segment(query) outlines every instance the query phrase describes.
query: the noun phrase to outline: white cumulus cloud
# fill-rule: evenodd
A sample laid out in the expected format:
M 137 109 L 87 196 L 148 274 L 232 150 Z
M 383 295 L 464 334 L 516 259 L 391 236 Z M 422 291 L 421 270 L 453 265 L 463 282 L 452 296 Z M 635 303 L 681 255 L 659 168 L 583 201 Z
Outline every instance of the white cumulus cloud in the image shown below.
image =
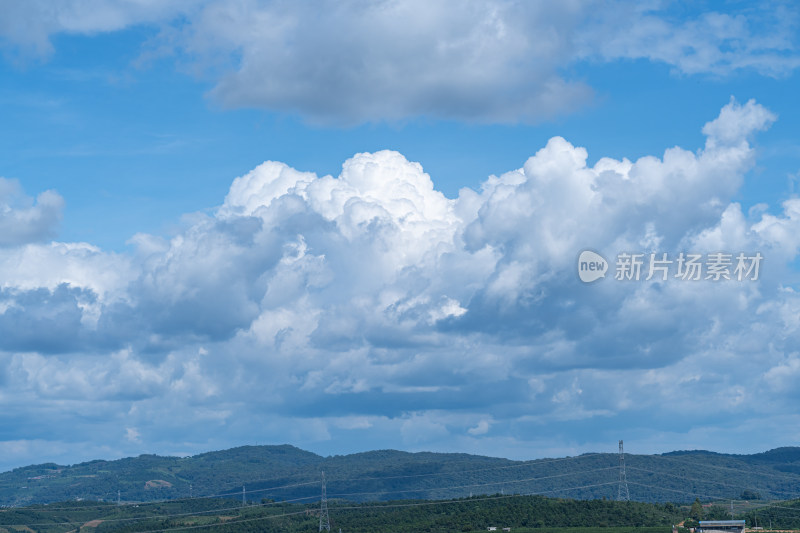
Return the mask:
M 187 218 L 184 227 L 168 238 L 137 234 L 132 254 L 111 254 L 86 244 L 23 242 L 0 249 L 0 394 L 10 408 L 0 415 L 4 427 L 20 428 L 10 417 L 25 416 L 42 422 L 39 439 L 58 441 L 66 427 L 74 434 L 101 428 L 119 450 L 172 449 L 170 443 L 209 443 L 212 432 L 220 446 L 251 438 L 254 427 L 312 444 L 355 433 L 379 446 L 398 441 L 415 448 L 474 442 L 489 434 L 509 450 L 522 447 L 516 439 L 536 441 L 544 424 L 574 425 L 591 418 L 638 417 L 642 435 L 660 431 L 657 420 L 691 414 L 687 424 L 712 424 L 729 416 L 777 425 L 796 404 L 796 392 L 786 385 L 797 372 L 800 302 L 793 262 L 798 252 L 798 203 L 790 198 L 775 212 L 758 210 L 745 214 L 733 199 L 756 158 L 751 138 L 776 118 L 759 103 L 730 101 L 703 129 L 708 141 L 696 150 L 676 147 L 635 160 L 602 158 L 590 166 L 588 151 L 556 136 L 516 169 L 487 179 L 478 191 L 463 189 L 457 198 L 447 199 L 420 165 L 393 151 L 357 154 L 344 162 L 338 176 L 321 176 L 269 161 L 235 180 L 215 213 Z M 761 252 L 764 266 L 758 281 L 614 281 L 613 257 L 621 251 L 713 253 Z M 590 286 L 582 284 L 574 271 L 577 254 L 588 246 L 613 261 L 607 278 Z M 20 429 L 8 441 L 20 442 L 32 439 Z M 701 387 L 703 396 L 675 391 Z

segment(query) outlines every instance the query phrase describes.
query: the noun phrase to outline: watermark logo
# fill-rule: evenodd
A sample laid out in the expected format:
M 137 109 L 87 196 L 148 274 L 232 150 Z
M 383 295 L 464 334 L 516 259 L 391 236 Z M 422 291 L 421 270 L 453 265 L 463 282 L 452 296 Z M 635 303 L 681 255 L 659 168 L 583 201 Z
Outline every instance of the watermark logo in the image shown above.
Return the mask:
M 578 260 L 578 275 L 582 282 L 586 283 L 590 283 L 604 277 L 608 269 L 608 263 L 602 256 L 595 252 L 590 250 L 585 250 L 580 253 Z
M 665 281 L 672 279 L 683 281 L 758 281 L 761 264 L 764 258 L 760 252 L 748 253 L 742 252 L 736 253 L 718 252 L 705 254 L 689 252 L 681 252 L 677 254 L 622 252 L 617 255 L 614 267 L 613 278 L 617 281 Z M 584 250 L 580 255 L 578 261 L 578 274 L 583 283 L 590 283 L 604 277 L 609 268 L 609 263 L 599 254 L 590 250 Z

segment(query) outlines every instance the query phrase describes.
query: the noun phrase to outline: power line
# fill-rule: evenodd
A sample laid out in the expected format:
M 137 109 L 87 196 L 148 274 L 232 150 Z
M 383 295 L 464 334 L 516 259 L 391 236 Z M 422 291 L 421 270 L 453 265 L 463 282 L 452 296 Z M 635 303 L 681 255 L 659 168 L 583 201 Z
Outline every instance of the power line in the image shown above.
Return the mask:
M 357 510 L 376 510 L 398 508 L 461 504 L 469 504 L 475 502 L 516 498 L 535 495 L 539 495 L 541 493 L 532 493 L 523 495 L 498 495 L 476 498 L 453 500 L 440 501 L 418 502 L 399 504 L 377 504 L 354 506 L 347 506 L 331 507 L 330 511 Z M 158 530 L 143 530 L 134 533 L 167 533 L 165 532 L 199 529 L 214 527 L 223 527 L 223 524 L 202 524 L 204 525 L 187 526 L 157 529 Z M 287 513 L 276 515 L 270 515 L 251 519 L 237 520 L 229 522 L 230 525 L 291 516 L 295 516 L 306 514 L 306 511 Z M 615 481 L 607 483 L 577 487 L 573 487 L 565 490 L 572 490 L 613 484 L 618 483 Z M 637 484 L 644 486 L 651 487 L 653 486 L 642 484 Z
M 502 480 L 485 483 L 470 484 L 454 486 L 426 487 L 418 489 L 372 491 L 365 492 L 343 493 L 339 493 L 332 495 L 335 497 L 393 494 L 399 494 L 419 492 L 429 492 L 451 490 L 509 484 L 516 483 L 523 483 L 563 477 L 584 473 L 590 473 L 600 471 L 614 470 L 617 467 L 607 467 L 581 472 L 574 472 L 556 475 L 529 478 L 517 480 Z M 549 492 L 559 492 L 563 489 L 555 489 Z
M 530 466 L 536 466 L 558 462 L 578 460 L 594 456 L 607 455 L 600 453 L 588 453 L 580 456 L 552 459 L 540 459 L 522 462 L 517 464 L 466 470 L 456 470 L 445 472 L 439 472 L 390 476 L 382 476 L 332 479 L 336 482 L 393 479 L 411 478 L 435 476 L 450 475 L 459 475 L 467 473 L 484 472 L 493 470 L 497 470 L 519 468 Z
M 671 489 L 659 486 L 655 486 L 647 484 L 634 482 L 630 482 L 631 484 L 649 488 L 664 490 L 697 497 L 702 497 L 713 501 L 720 499 L 720 497 L 703 493 L 691 491 L 687 491 L 676 489 Z M 791 507 L 784 505 L 788 502 L 773 502 L 771 503 L 767 503 L 745 512 L 757 512 L 761 510 L 770 508 L 775 509 L 780 509 L 791 510 L 800 512 L 800 508 L 796 507 Z M 800 517 L 800 515 L 788 515 L 792 517 Z
M 338 507 L 331 507 L 330 511 L 351 510 L 376 510 L 392 508 L 417 507 L 438 505 L 469 504 L 475 502 L 513 498 L 518 498 L 529 496 L 538 495 L 538 493 L 520 495 L 502 495 L 490 496 L 479 498 L 465 499 L 410 503 L 406 504 L 393 504 L 369 505 Z M 222 527 L 224 524 L 205 524 L 201 525 L 138 531 L 134 533 L 162 533 L 170 531 L 175 531 L 213 527 Z M 306 510 L 301 512 L 287 513 L 279 515 L 272 515 L 250 519 L 232 521 L 227 523 L 231 525 L 242 523 L 296 515 L 306 514 Z M 593 485 L 587 485 L 564 490 L 587 488 L 612 484 L 617 482 L 612 482 Z
M 534 492 L 521 494 L 495 495 L 462 499 L 432 501 L 416 502 L 399 504 L 379 503 L 372 503 L 368 505 L 354 506 L 337 506 L 329 508 L 332 511 L 362 509 L 396 508 L 454 504 L 459 503 L 468 503 L 492 500 L 537 496 L 548 493 L 559 492 L 611 485 L 617 483 L 615 481 L 605 483 L 586 485 L 548 491 Z
M 137 503 L 131 502 L 120 505 L 122 507 L 142 507 L 169 504 L 183 502 L 187 501 L 223 498 L 230 496 L 235 496 L 242 493 L 241 492 L 228 492 L 205 496 L 189 497 L 159 500 Z M 47 506 L 36 511 L 43 512 L 82 509 L 105 509 L 112 504 L 100 505 L 92 505 L 68 507 L 49 507 L 48 504 L 35 504 Z M 311 481 L 307 482 L 297 483 L 247 491 L 251 494 L 269 491 L 312 485 L 317 485 L 319 481 Z M 32 505 L 25 507 L 14 507 L 17 508 L 34 508 Z
M 503 470 L 548 464 L 567 461 L 572 461 L 608 454 L 594 453 L 588 453 L 580 456 L 550 459 L 537 459 L 516 464 L 466 470 L 389 476 L 370 476 L 333 479 L 337 483 L 366 481 L 367 480 L 381 480 L 428 477 L 461 475 L 469 473 L 486 472 L 496 470 Z M 147 506 L 191 500 L 212 499 L 239 495 L 239 491 L 232 491 L 212 495 L 183 498 L 167 499 L 136 503 L 127 503 L 122 506 L 128 505 Z M 247 491 L 252 494 L 254 493 L 319 484 L 318 480 L 298 483 Z M 41 511 L 73 510 L 75 507 L 65 507 L 53 508 L 49 507 Z M 101 509 L 107 506 L 97 506 L 96 508 Z M 89 509 L 89 506 L 85 506 L 81 509 Z
M 600 483 L 522 494 L 510 494 L 498 496 L 488 496 L 477 498 L 406 503 L 402 504 L 374 504 L 355 506 L 346 506 L 330 507 L 331 511 L 351 509 L 373 509 L 407 507 L 416 507 L 434 505 L 445 505 L 461 503 L 468 503 L 508 498 L 515 498 L 527 496 L 532 496 L 611 485 L 617 482 L 612 481 L 604 483 Z M 192 516 L 211 513 L 237 510 L 241 511 L 241 507 L 230 507 L 221 509 L 214 509 L 189 513 L 176 513 L 163 515 L 134 517 L 103 520 L 103 522 L 132 522 L 150 520 L 161 520 L 179 517 Z M 138 533 L 156 533 L 166 531 L 175 531 L 187 529 L 196 529 L 208 527 L 221 526 L 221 524 L 204 524 L 202 525 L 160 529 L 156 530 L 148 530 Z M 12 524 L 18 527 L 38 527 L 64 525 L 69 526 L 79 525 L 83 522 L 50 522 L 48 523 L 20 524 Z M 232 521 L 229 523 L 234 524 L 294 515 L 305 514 L 307 510 L 294 513 L 287 513 L 279 515 L 270 515 L 258 518 Z M 270 502 L 253 507 L 263 507 L 312 499 L 307 497 L 281 502 Z M 392 494 L 389 490 L 382 494 Z
M 141 516 L 125 518 L 103 519 L 103 522 L 133 522 L 147 520 L 155 520 L 168 519 L 178 517 L 196 516 L 218 512 L 235 511 L 241 511 L 241 504 L 234 507 L 230 507 L 210 509 L 202 511 L 186 512 L 147 516 Z M 309 496 L 276 502 L 268 502 L 257 504 L 250 506 L 255 508 L 290 503 L 296 503 L 305 500 L 315 500 L 318 496 Z M 62 525 L 77 525 L 83 522 L 46 522 L 44 523 L 20 524 L 12 524 L 14 525 L 30 527 L 38 527 Z
M 655 471 L 638 467 L 628 466 L 627 469 L 630 470 L 646 472 L 651 474 L 676 478 L 701 483 L 705 483 L 725 486 L 737 489 L 738 490 L 748 488 L 757 488 L 755 487 L 749 487 L 742 485 L 735 485 L 723 482 L 693 478 L 685 476 Z M 785 491 L 774 489 L 764 488 L 763 490 L 768 490 L 769 492 L 776 493 L 794 495 L 800 494 L 798 491 Z
M 103 519 L 103 522 L 132 522 L 150 520 L 160 520 L 181 517 L 195 516 L 212 513 L 237 510 L 241 511 L 241 506 L 231 507 L 184 513 L 175 513 L 159 515 L 112 519 Z M 582 489 L 613 485 L 615 481 L 585 485 L 520 494 L 504 495 L 503 497 L 531 496 L 565 492 Z M 488 499 L 492 499 L 496 497 L 484 497 L 465 500 L 442 500 L 431 502 L 419 502 L 412 504 L 398 504 L 394 506 L 432 505 L 436 504 L 455 503 L 461 501 L 482 501 Z M 62 525 L 78 525 L 82 522 L 51 522 L 47 523 L 15 524 L 12 525 L 23 527 L 38 527 Z M 288 503 L 294 503 L 304 500 L 315 499 L 317 496 L 312 496 L 277 502 L 270 502 L 259 504 L 252 507 L 263 507 Z M 377 494 L 381 495 L 398 493 L 394 491 L 381 491 L 383 492 L 364 493 L 360 494 Z M 345 507 L 332 507 L 333 510 L 347 508 Z M 449 489 L 464 488 L 456 486 Z M 443 491 L 449 487 L 442 487 Z M 379 507 L 385 507 L 382 503 Z
M 159 529 L 155 530 L 145 530 L 133 533 L 161 533 L 169 531 L 174 531 L 198 529 L 213 527 L 223 527 L 225 524 L 214 523 L 216 524 L 208 524 Z M 246 523 L 270 519 L 297 515 L 306 514 L 306 511 L 301 511 L 299 512 L 287 513 L 276 515 L 270 515 L 256 518 L 239 520 L 228 522 L 231 524 L 235 524 Z
M 695 468 L 700 467 L 721 470 L 731 471 L 741 475 L 744 469 L 704 463 L 705 462 L 688 461 L 663 455 L 645 455 L 637 457 L 651 457 L 663 460 L 677 462 Z M 790 478 L 796 478 L 791 481 L 800 481 L 800 475 L 789 472 L 781 474 L 765 471 L 750 464 L 744 463 L 748 468 L 748 473 L 756 473 L 760 476 L 777 478 L 788 482 Z
M 348 478 L 334 478 L 333 481 L 338 483 L 355 481 L 395 479 L 442 476 L 462 475 L 467 473 L 488 472 L 486 471 L 531 467 L 567 461 L 576 461 L 593 457 L 609 455 L 604 453 L 587 453 L 582 455 L 569 457 L 548 459 L 538 459 L 507 465 L 465 470 L 455 470 L 451 471 L 389 476 L 367 476 Z M 239 490 L 203 496 L 191 497 L 156 500 L 145 502 L 122 504 L 143 506 L 192 500 L 220 498 L 228 496 L 236 496 L 240 494 Z M 254 493 L 316 484 L 320 481 L 309 481 L 248 491 L 248 493 Z M 474 464 L 470 462 L 462 462 L 460 463 L 447 463 L 443 466 L 453 467 L 462 464 Z M 251 485 L 267 481 L 271 481 L 275 478 L 252 481 L 246 481 Z M 54 510 L 75 509 L 70 507 L 68 508 L 48 508 L 47 511 Z M 190 492 L 193 487 L 190 483 Z M 106 506 L 97 506 L 101 509 Z M 88 506 L 83 508 L 88 510 Z
M 576 461 L 593 457 L 608 455 L 601 453 L 590 453 L 579 456 L 551 459 L 539 459 L 515 464 L 468 470 L 414 474 L 391 476 L 367 476 L 348 478 L 341 478 L 334 480 L 339 483 L 348 482 L 356 482 L 368 480 L 384 480 L 410 478 L 430 477 L 463 475 L 469 473 L 484 472 L 498 470 L 504 470 L 516 468 L 531 467 L 566 461 Z M 219 498 L 236 495 L 238 492 L 224 492 L 218 494 L 194 497 L 169 499 L 146 502 L 141 502 L 137 504 L 130 503 L 125 505 L 136 505 L 140 506 L 153 505 L 191 500 Z M 252 493 L 263 492 L 316 484 L 318 481 L 310 481 L 248 491 Z M 73 510 L 75 507 L 48 508 L 41 511 L 68 510 Z M 88 510 L 89 506 L 81 508 Z M 99 509 L 106 506 L 98 506 Z M 595 469 L 594 471 L 603 469 Z
M 343 494 L 339 496 L 371 494 L 378 495 L 441 490 L 454 490 L 460 488 L 495 485 L 505 483 L 516 483 L 537 481 L 579 474 L 583 474 L 614 469 L 614 467 L 569 472 L 557 475 L 536 477 L 519 480 L 504 480 L 488 483 L 456 486 L 448 485 L 440 487 L 401 491 L 381 491 Z M 223 508 L 189 513 L 176 513 L 153 516 L 146 516 L 104 520 L 108 522 L 130 522 L 171 518 L 183 516 L 199 515 L 236 509 L 237 508 Z M 603 483 L 598 483 L 529 493 L 529 495 L 539 495 L 568 492 L 574 490 L 611 485 L 616 482 L 610 481 Z M 655 486 L 643 483 L 629 482 L 635 485 L 696 496 L 712 498 L 716 497 L 701 493 L 671 489 L 660 486 Z M 282 502 L 270 502 L 258 506 L 260 507 L 282 503 L 288 503 L 311 499 L 315 497 L 306 497 Z M 776 507 L 782 510 L 795 510 L 792 508 L 777 504 L 772 504 L 760 508 Z M 74 507 L 61 508 L 68 510 L 82 510 L 91 509 L 91 507 L 78 506 Z M 44 523 L 40 524 L 28 524 L 28 526 L 47 526 L 58 525 L 55 523 Z M 312 484 L 312 482 L 299 484 L 281 486 L 288 487 Z M 690 477 L 670 475 L 681 479 L 693 480 Z M 60 525 L 75 525 L 75 522 L 65 522 Z M 472 498 L 473 502 L 484 500 Z M 387 476 L 387 478 L 395 478 L 395 476 Z M 418 503 L 405 505 L 421 505 Z M 645 468 L 637 470 L 647 471 Z M 111 508 L 109 505 L 102 508 Z M 360 478 L 352 478 L 357 481 Z M 444 502 L 432 502 L 438 504 Z M 333 509 L 341 509 L 339 506 Z
M 673 489 L 661 486 L 656 486 L 648 484 L 635 482 L 631 481 L 630 484 L 654 489 L 683 494 L 691 496 L 700 497 L 710 500 L 727 500 L 729 499 L 719 495 L 714 495 L 693 491 L 689 491 L 677 489 Z M 779 504 L 766 504 L 765 507 Z
M 413 507 L 465 503 L 539 495 L 612 485 L 618 483 L 614 480 L 609 482 L 576 486 L 544 491 L 532 492 L 524 494 L 500 495 L 466 499 L 419 502 L 399 504 L 373 504 L 354 506 L 339 506 L 331 507 L 329 511 L 354 510 L 371 510 L 392 508 Z M 155 520 L 241 509 L 237 507 L 217 509 L 192 513 L 180 513 L 163 515 L 104 520 L 106 522 Z M 221 524 L 208 524 L 204 525 L 179 527 L 154 530 L 147 530 L 139 533 L 156 533 L 219 526 Z M 298 515 L 307 513 L 307 511 L 301 511 L 241 520 L 232 521 L 231 524 L 256 521 L 280 517 Z M 81 522 L 64 522 L 62 523 L 21 524 L 13 524 L 21 527 L 66 525 L 79 525 Z M 689 495 L 713 498 L 713 496 L 696 492 L 671 489 L 664 489 L 671 491 Z M 780 504 L 774 503 L 759 508 L 754 511 L 771 507 L 786 510 L 800 510 Z M 281 502 L 271 502 L 255 506 L 260 507 L 282 503 L 288 503 L 310 499 L 309 497 Z M 650 488 L 662 488 L 643 483 L 631 482 L 629 483 Z M 392 490 L 374 494 L 393 494 Z M 448 487 L 454 489 L 460 487 Z
M 367 480 L 382 480 L 444 476 L 450 476 L 474 472 L 481 472 L 506 470 L 514 468 L 533 467 L 552 463 L 578 460 L 606 454 L 595 453 L 580 456 L 545 460 L 536 460 L 515 464 L 468 470 L 469 471 L 442 472 L 389 476 L 369 476 L 349 478 L 341 478 L 338 482 L 357 482 Z M 516 483 L 541 480 L 572 475 L 583 474 L 615 468 L 609 467 L 589 470 L 580 470 L 564 474 L 517 480 L 504 480 L 482 484 L 462 485 L 463 488 L 494 485 L 505 483 Z M 216 495 L 162 500 L 137 504 L 129 503 L 121 507 L 133 505 L 144 506 L 169 504 L 189 500 L 209 499 L 236 495 L 235 491 Z M 366 494 L 392 494 L 429 491 L 446 490 L 455 488 L 446 486 L 414 490 L 396 491 L 382 491 L 355 493 L 345 493 L 340 496 Z M 250 493 L 270 491 L 304 486 L 315 485 L 318 481 L 309 481 L 254 490 Z M 38 509 L 38 511 L 75 510 L 79 509 L 84 510 L 93 508 L 89 506 L 74 506 L 68 507 Z M 629 467 L 634 470 L 638 470 L 660 475 L 665 475 L 682 479 L 693 480 L 691 478 L 633 467 Z M 661 456 L 649 456 L 655 458 L 676 461 L 686 464 L 695 464 Z M 703 465 L 713 468 L 732 469 L 713 465 Z M 673 490 L 660 486 L 652 488 L 671 491 Z M 94 507 L 101 510 L 109 506 L 103 505 Z M 560 488 L 549 492 L 561 492 Z M 726 485 L 719 482 L 708 481 L 712 483 Z M 621 459 L 624 467 L 624 454 Z M 791 494 L 786 491 L 773 491 Z M 687 494 L 685 491 L 672 491 Z M 246 491 L 243 485 L 242 492 Z M 650 486 L 643 484 L 639 484 L 643 486 Z M 693 481 L 702 482 L 695 479 Z
M 438 472 L 392 476 L 368 476 L 349 478 L 333 479 L 337 482 L 390 479 L 413 478 L 436 476 L 453 476 L 467 473 L 537 466 L 566 461 L 577 461 L 598 456 L 605 456 L 610 454 L 598 453 L 589 453 L 578 456 L 550 459 L 538 459 L 515 464 L 468 470 L 443 472 Z M 732 471 L 741 474 L 741 469 L 695 462 L 662 455 L 644 455 L 642 456 L 633 456 L 637 461 L 641 458 L 649 458 L 677 462 L 687 466 L 708 468 Z M 189 500 L 219 498 L 229 496 L 236 496 L 235 492 L 223 493 L 194 497 L 190 484 L 190 497 L 159 500 L 138 503 L 139 506 L 152 505 Z M 752 472 L 762 476 L 772 477 L 786 481 L 799 478 L 796 474 L 777 474 L 747 465 Z M 250 490 L 251 493 L 262 492 L 306 485 L 315 485 L 318 481 L 310 481 L 262 489 Z M 796 494 L 798 493 L 784 490 L 764 488 L 770 492 L 784 494 Z M 51 511 L 75 508 L 49 508 L 45 511 Z M 271 480 L 249 481 L 247 483 L 259 483 Z M 461 463 L 451 463 L 443 465 L 451 467 Z M 97 506 L 101 508 L 105 506 Z

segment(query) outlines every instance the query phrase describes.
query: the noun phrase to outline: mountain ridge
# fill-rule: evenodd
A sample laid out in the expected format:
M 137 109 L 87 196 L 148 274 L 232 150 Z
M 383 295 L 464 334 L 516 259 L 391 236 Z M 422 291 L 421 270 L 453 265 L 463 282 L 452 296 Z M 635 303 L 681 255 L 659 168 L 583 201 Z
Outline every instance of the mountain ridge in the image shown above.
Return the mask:
M 240 499 L 243 489 L 248 500 L 311 499 L 319 494 L 320 471 L 325 470 L 330 498 L 342 497 L 359 501 L 416 498 L 438 499 L 503 492 L 583 499 L 617 498 L 619 457 L 617 453 L 597 453 L 522 461 L 464 453 L 410 452 L 387 449 L 324 457 L 288 444 L 276 445 L 248 445 L 183 457 L 148 454 L 112 460 L 99 459 L 66 466 L 50 462 L 26 466 L 0 473 L 0 506 L 14 506 L 76 499 L 137 502 L 227 494 Z M 739 497 L 746 489 L 766 499 L 781 499 L 800 496 L 800 447 L 781 447 L 754 454 L 726 454 L 704 450 L 683 450 L 654 455 L 625 454 L 626 471 L 632 500 L 655 502 L 680 502 Z

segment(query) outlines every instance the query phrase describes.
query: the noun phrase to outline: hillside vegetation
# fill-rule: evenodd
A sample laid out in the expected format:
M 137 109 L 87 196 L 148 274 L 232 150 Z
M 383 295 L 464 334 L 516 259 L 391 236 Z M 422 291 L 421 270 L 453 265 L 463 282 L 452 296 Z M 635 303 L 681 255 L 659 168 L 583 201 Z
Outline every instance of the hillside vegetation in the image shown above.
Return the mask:
M 454 500 L 407 500 L 356 504 L 341 500 L 329 500 L 329 513 L 333 532 L 341 528 L 349 533 L 441 531 L 485 531 L 488 526 L 523 528 L 547 528 L 552 533 L 562 528 L 579 528 L 574 533 L 669 533 L 671 524 L 681 520 L 687 509 L 667 504 L 647 504 L 635 502 L 583 501 L 545 498 L 538 496 L 497 495 Z M 99 505 L 87 502 L 57 503 L 53 505 L 0 511 L 0 533 L 31 531 L 38 533 L 119 533 L 150 532 L 194 528 L 203 533 L 299 532 L 319 530 L 319 503 L 301 504 L 266 502 L 244 506 L 235 500 L 196 499 L 180 502 L 116 506 L 112 504 Z
M 340 456 L 324 457 L 287 445 L 279 446 L 248 446 L 183 458 L 148 455 L 111 461 L 94 461 L 69 466 L 46 464 L 24 467 L 0 474 L 0 506 L 15 506 L 71 500 L 117 501 L 118 493 L 122 502 L 145 502 L 197 496 L 225 495 L 240 499 L 243 485 L 251 502 L 266 499 L 280 501 L 319 498 L 321 470 L 325 472 L 329 497 L 358 501 L 461 498 L 481 494 L 528 494 L 579 499 L 616 499 L 618 487 L 618 454 L 595 454 L 524 462 L 466 454 L 414 453 L 386 450 Z M 632 501 L 689 503 L 698 497 L 705 501 L 716 499 L 751 499 L 782 500 L 800 497 L 800 448 L 782 448 L 754 455 L 730 455 L 699 451 L 674 452 L 661 455 L 624 455 Z

